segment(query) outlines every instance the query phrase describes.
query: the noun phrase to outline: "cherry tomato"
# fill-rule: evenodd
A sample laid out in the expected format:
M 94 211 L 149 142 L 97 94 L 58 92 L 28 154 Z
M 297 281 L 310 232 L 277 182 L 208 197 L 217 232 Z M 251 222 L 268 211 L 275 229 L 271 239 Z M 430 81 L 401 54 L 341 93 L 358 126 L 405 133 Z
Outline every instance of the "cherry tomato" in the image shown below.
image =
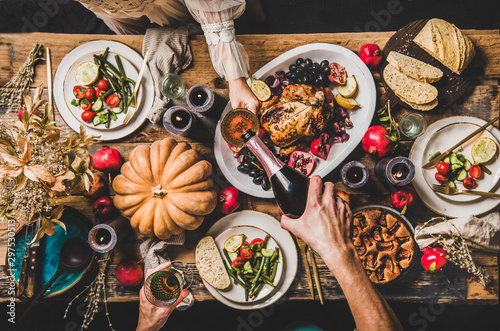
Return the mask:
M 345 67 L 344 67 L 339 64 L 335 62 L 333 62 L 329 64 L 330 69 L 330 74 L 328 77 L 331 82 L 341 85 L 345 85 L 347 77 L 347 73 Z
M 482 168 L 478 165 L 473 165 L 469 170 L 469 176 L 473 178 L 480 178 L 482 175 Z
M 106 103 L 108 107 L 112 108 L 116 107 L 120 104 L 120 100 L 118 96 L 115 94 L 111 94 L 113 95 L 108 96 L 106 100 Z
M 81 99 L 84 97 L 85 89 L 86 91 L 85 87 L 79 86 L 74 86 L 73 91 L 73 93 L 77 99 Z
M 435 177 L 435 178 L 438 182 L 443 183 L 449 180 L 448 179 L 447 177 L 443 175 L 438 172 L 436 172 Z
M 85 98 L 90 101 L 94 101 L 96 98 L 96 93 L 94 89 L 92 88 L 87 88 L 84 93 L 84 98 Z
M 475 187 L 476 186 L 476 182 L 474 178 L 470 177 L 466 177 L 463 181 L 462 183 L 465 189 L 471 189 Z
M 101 95 L 107 92 L 106 91 L 101 89 L 98 87 L 96 90 L 96 95 L 99 97 L 103 96 Z
M 250 244 L 253 250 L 256 251 L 260 251 L 262 248 L 264 244 L 264 240 L 263 240 L 260 238 L 256 238 L 252 240 Z
M 436 168 L 439 173 L 445 176 L 450 172 L 451 168 L 450 164 L 447 163 L 442 161 L 437 164 Z
M 90 101 L 89 102 L 86 98 L 82 98 L 84 99 L 81 99 L 80 104 L 81 109 L 84 111 L 90 110 L 90 109 L 92 105 Z
M 246 260 L 251 259 L 253 255 L 253 253 L 250 247 L 251 246 L 246 245 L 242 245 L 240 249 L 240 253 L 241 257 L 242 257 Z
M 107 80 L 103 79 L 102 79 L 97 83 L 97 87 L 102 90 L 107 91 L 109 88 L 109 84 Z
M 244 264 L 247 261 L 244 258 L 239 256 L 240 257 L 238 257 L 230 264 L 234 267 L 237 268 L 241 268 Z
M 91 122 L 96 113 L 90 110 L 87 110 L 83 112 L 81 116 L 83 121 L 87 122 Z

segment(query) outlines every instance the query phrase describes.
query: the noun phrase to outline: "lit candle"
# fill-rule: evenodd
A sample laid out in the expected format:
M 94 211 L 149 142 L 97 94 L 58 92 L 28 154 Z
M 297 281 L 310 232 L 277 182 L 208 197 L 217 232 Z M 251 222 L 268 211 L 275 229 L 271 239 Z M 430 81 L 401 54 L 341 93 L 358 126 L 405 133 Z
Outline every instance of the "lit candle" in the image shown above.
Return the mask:
M 415 175 L 415 169 L 413 164 L 408 158 L 399 156 L 399 157 L 390 158 L 388 157 L 382 159 L 376 164 L 375 168 L 375 172 L 378 177 L 382 180 L 390 184 L 397 186 L 405 186 L 410 184 L 413 179 Z
M 196 112 L 200 113 L 204 113 L 209 111 L 213 106 L 215 99 L 215 95 L 213 91 L 207 86 L 202 84 L 198 84 L 191 87 L 188 91 L 186 95 L 186 101 L 190 109 Z
M 89 244 L 93 250 L 99 253 L 105 253 L 111 251 L 119 241 L 121 241 L 128 233 L 131 229 L 129 222 L 126 218 L 122 217 L 118 217 L 106 223 L 99 224 L 93 227 L 89 232 L 88 236 L 88 240 Z
M 369 176 L 369 172 L 367 167 L 362 163 L 358 161 L 351 161 L 344 165 L 341 170 L 341 177 L 344 184 L 345 185 L 351 188 L 360 188 L 364 186 L 368 182 Z
M 182 107 L 178 106 L 173 106 L 166 111 L 163 117 L 163 125 L 170 133 L 178 135 L 183 134 L 189 131 L 193 125 L 194 119 L 193 114 L 186 109 Z

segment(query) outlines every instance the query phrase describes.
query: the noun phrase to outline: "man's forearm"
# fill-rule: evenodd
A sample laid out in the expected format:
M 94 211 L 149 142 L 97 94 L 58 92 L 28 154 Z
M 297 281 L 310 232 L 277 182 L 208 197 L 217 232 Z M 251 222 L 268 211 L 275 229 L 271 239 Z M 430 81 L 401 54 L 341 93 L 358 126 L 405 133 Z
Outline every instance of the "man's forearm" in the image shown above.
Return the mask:
M 325 262 L 336 278 L 346 297 L 359 331 L 370 330 L 402 330 L 401 324 L 388 304 L 369 279 L 353 248 L 342 258 L 326 257 Z

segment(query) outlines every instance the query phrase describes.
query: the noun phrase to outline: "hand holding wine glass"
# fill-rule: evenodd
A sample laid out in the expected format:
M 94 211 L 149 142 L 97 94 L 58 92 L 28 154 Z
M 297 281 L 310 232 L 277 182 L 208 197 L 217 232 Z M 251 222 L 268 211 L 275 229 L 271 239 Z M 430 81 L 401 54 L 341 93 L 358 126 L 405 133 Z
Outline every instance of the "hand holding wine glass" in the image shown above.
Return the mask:
M 350 259 L 357 258 L 355 250 L 350 238 L 350 230 L 352 214 L 348 205 L 341 199 L 334 194 L 334 184 L 330 182 L 322 183 L 321 177 L 317 176 L 313 176 L 310 180 L 306 207 L 305 211 L 301 217 L 297 219 L 292 219 L 283 215 L 281 222 L 281 226 L 306 242 L 312 248 L 323 257 L 325 261 L 332 261 L 334 266 L 344 259 Z
M 172 311 L 174 311 L 177 305 L 185 299 L 190 293 L 187 289 L 183 289 L 175 303 L 167 307 L 158 307 L 150 303 L 145 294 L 145 289 L 143 285 L 140 291 L 139 322 L 138 322 L 137 331 L 150 330 L 160 330 L 165 324 Z M 160 270 L 165 270 L 171 267 L 171 263 L 167 262 L 152 269 L 148 269 L 145 275 L 145 279 L 148 279 L 151 274 Z

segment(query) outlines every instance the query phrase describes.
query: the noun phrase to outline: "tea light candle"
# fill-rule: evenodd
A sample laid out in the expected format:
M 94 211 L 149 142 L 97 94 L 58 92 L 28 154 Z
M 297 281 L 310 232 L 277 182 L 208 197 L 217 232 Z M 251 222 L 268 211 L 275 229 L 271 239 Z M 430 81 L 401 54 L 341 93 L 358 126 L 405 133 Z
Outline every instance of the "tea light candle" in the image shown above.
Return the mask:
M 191 87 L 188 91 L 186 95 L 186 101 L 190 109 L 196 112 L 200 113 L 204 113 L 210 110 L 214 104 L 215 98 L 214 92 L 207 86 L 202 84 L 198 84 Z
M 88 236 L 88 240 L 89 244 L 93 250 L 99 253 L 105 253 L 111 251 L 119 241 L 121 241 L 127 234 L 131 228 L 128 220 L 122 217 L 118 217 L 106 223 L 95 225 L 89 232 Z
M 367 167 L 362 163 L 358 161 L 351 161 L 344 165 L 341 170 L 341 177 L 344 184 L 349 187 L 354 189 L 363 187 L 368 181 L 369 177 L 369 172 Z
M 387 157 L 382 159 L 376 164 L 375 168 L 375 172 L 380 179 L 390 184 L 397 186 L 405 186 L 410 184 L 413 179 L 415 175 L 415 168 L 413 164 L 409 159 L 405 157 L 400 156 L 392 158 Z
M 173 134 L 180 135 L 188 132 L 193 125 L 194 119 L 193 114 L 186 109 L 182 107 L 178 106 L 173 106 L 166 111 L 163 117 L 163 124 L 167 131 Z

